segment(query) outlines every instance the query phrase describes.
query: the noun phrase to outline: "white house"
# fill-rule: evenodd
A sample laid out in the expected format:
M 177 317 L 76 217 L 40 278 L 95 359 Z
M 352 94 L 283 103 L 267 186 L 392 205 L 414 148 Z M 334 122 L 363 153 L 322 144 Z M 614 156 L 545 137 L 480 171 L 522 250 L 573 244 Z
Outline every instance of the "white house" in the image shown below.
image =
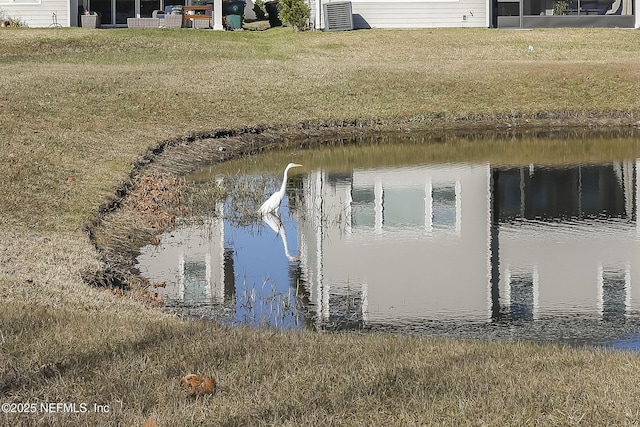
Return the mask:
M 68 27 L 78 26 L 79 20 L 79 15 L 78 0 L 0 0 L 0 16 L 6 18 L 11 18 L 19 20 L 29 27 L 53 27 L 55 26 Z
M 636 28 L 640 26 L 634 13 L 636 0 L 404 0 L 400 1 L 386 0 L 353 0 L 347 1 L 307 0 L 311 14 L 310 24 L 314 29 L 330 30 L 376 28 L 436 28 L 459 27 L 495 28 L 576 27 Z M 80 13 L 85 10 L 100 12 L 103 27 L 127 26 L 127 18 L 142 17 L 151 17 L 154 10 L 164 10 L 169 5 L 190 5 L 192 0 L 0 0 L 0 10 L 4 16 L 19 19 L 29 27 L 78 26 Z M 247 0 L 245 16 L 252 14 L 253 0 Z

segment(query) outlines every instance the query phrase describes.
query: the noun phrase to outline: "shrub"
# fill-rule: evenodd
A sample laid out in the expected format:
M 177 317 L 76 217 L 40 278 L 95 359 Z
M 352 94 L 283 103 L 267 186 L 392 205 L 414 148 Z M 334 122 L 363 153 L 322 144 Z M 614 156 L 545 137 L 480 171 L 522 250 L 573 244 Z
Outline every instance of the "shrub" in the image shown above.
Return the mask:
M 310 11 L 308 6 L 304 0 L 279 0 L 278 6 L 279 16 L 282 22 L 298 31 L 305 28 L 307 25 L 307 21 L 310 16 Z
M 0 9 L 0 27 L 26 27 L 26 23 L 19 18 L 11 17 L 6 15 L 6 12 Z

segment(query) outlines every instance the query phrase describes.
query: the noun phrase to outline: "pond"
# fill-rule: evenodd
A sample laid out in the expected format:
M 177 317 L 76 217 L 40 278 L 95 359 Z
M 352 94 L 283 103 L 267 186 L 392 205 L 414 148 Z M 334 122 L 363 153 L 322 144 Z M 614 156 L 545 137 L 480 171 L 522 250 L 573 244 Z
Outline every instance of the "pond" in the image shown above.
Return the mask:
M 197 215 L 161 237 L 159 244 L 142 247 L 137 266 L 144 276 L 164 286 L 156 288 L 169 310 L 188 317 L 215 319 L 226 324 L 247 324 L 290 329 L 386 331 L 458 338 L 513 339 L 601 345 L 628 349 L 640 348 L 640 229 L 637 216 L 638 168 L 640 161 L 635 137 L 575 138 L 454 138 L 434 141 L 418 135 L 399 134 L 381 139 L 318 149 L 284 151 L 209 167 L 187 177 L 198 205 Z M 276 215 L 256 216 L 256 208 L 281 185 L 283 167 L 292 160 L 305 166 L 291 170 L 284 199 Z M 226 200 L 207 203 L 206 195 L 218 187 L 227 192 Z

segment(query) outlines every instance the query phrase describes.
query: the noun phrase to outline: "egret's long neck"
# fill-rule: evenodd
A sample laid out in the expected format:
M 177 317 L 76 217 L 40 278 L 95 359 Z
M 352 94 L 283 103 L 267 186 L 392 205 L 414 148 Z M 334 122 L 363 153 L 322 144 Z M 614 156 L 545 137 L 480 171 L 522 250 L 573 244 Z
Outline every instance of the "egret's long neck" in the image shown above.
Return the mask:
M 290 167 L 287 167 L 284 172 L 283 180 L 281 186 L 280 191 L 283 195 L 286 190 L 286 188 L 288 173 Z

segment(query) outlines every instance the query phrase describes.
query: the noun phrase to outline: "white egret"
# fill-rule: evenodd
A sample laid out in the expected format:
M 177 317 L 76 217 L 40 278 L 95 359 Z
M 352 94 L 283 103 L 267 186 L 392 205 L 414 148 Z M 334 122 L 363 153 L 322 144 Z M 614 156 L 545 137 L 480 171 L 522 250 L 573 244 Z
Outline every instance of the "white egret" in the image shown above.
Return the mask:
M 275 212 L 279 207 L 285 194 L 288 175 L 289 169 L 296 167 L 301 167 L 302 165 L 294 163 L 289 163 L 286 167 L 284 171 L 284 175 L 281 187 L 278 191 L 273 194 L 263 203 L 259 209 L 259 212 L 264 215 L 271 212 Z

